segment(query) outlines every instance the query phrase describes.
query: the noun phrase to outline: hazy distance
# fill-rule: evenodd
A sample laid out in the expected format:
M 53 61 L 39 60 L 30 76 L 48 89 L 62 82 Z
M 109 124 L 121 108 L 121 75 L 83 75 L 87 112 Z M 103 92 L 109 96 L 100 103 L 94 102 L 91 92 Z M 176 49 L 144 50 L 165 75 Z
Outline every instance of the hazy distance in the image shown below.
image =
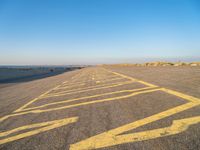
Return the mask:
M 139 1 L 125 0 L 90 0 L 84 1 L 80 0 L 72 1 L 65 1 L 61 0 L 55 1 L 41 1 L 37 0 L 25 1 L 27 0 L 13 1 L 10 0 L 6 1 L 0 1 L 0 65 L 50 65 L 91 64 L 114 63 L 130 63 L 161 60 L 168 61 L 200 61 L 200 2 L 197 0 L 170 0 L 166 1 L 154 0 L 145 0 Z

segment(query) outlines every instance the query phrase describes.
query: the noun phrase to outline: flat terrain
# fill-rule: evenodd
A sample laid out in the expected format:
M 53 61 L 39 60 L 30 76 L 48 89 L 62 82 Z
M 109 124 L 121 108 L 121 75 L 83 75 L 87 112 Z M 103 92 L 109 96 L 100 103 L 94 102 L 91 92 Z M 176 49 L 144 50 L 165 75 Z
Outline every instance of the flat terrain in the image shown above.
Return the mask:
M 99 149 L 104 150 L 165 150 L 200 150 L 200 67 L 110 67 L 92 67 L 64 73 L 59 75 L 32 81 L 20 83 L 0 88 L 0 149 L 7 150 L 52 150 L 56 149 L 63 150 L 69 149 L 74 150 Z

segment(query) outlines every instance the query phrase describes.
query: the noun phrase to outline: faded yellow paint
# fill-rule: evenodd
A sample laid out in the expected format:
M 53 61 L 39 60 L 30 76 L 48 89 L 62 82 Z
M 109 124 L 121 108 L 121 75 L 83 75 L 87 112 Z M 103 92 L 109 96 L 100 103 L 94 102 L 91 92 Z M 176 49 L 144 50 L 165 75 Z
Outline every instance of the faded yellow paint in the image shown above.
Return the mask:
M 102 80 L 106 79 L 110 80 L 108 79 L 111 79 L 115 77 L 119 77 L 119 76 L 114 74 L 114 75 L 109 73 L 109 75 L 105 75 L 105 76 L 98 75 L 99 77 L 96 76 L 95 79 L 97 80 L 101 80 L 102 78 Z
M 66 89 L 71 88 L 78 87 L 86 85 L 86 83 L 80 83 L 82 84 L 70 85 L 65 86 L 61 85 L 59 88 L 55 89 L 57 90 L 65 88 Z
M 17 132 L 29 129 L 33 129 L 33 130 L 32 131 L 28 131 L 20 134 L 11 136 L 12 137 L 5 138 L 0 140 L 0 144 L 3 144 L 14 141 L 27 137 L 31 136 L 47 131 L 63 126 L 72 123 L 77 122 L 78 118 L 79 117 L 73 117 L 71 118 L 67 118 L 59 120 L 50 121 L 46 122 L 38 123 L 30 125 L 28 125 L 13 129 L 9 131 L 1 132 L 0 135 L 1 138 L 5 136 L 7 136 L 14 133 L 18 133 Z M 33 128 L 38 128 L 36 129 Z
M 82 106 L 98 103 L 107 102 L 109 101 L 122 100 L 126 98 L 127 98 L 137 95 L 145 93 L 156 92 L 154 91 L 158 91 L 161 89 L 149 89 L 149 90 L 134 92 L 130 94 L 122 96 L 120 96 L 112 98 L 107 98 L 99 100 L 97 100 L 86 102 L 79 103 L 65 106 L 63 106 L 55 108 L 51 108 L 43 110 L 37 109 L 39 110 L 33 110 L 29 111 L 21 112 L 15 114 L 11 114 L 3 117 L 1 119 L 0 117 L 0 121 L 2 121 L 6 119 L 14 116 L 18 116 L 32 113 L 41 113 L 54 111 L 59 110 L 71 108 Z
M 148 86 L 153 87 L 158 87 L 156 85 L 146 82 L 145 82 L 141 80 L 140 80 L 127 76 L 126 75 L 115 72 L 108 70 L 104 68 L 106 70 L 109 72 L 113 73 L 114 74 L 118 75 L 127 79 L 133 80 Z
M 96 98 L 102 96 L 106 96 L 116 94 L 128 92 L 135 92 L 137 91 L 150 89 L 152 87 L 144 87 L 146 88 L 141 88 L 129 90 L 125 90 L 112 92 L 100 94 L 89 96 L 82 97 L 78 98 L 71 99 L 69 100 L 65 100 L 57 102 L 50 103 L 39 106 L 27 108 L 23 109 L 23 111 L 27 111 L 35 109 L 43 108 L 45 107 L 54 105 L 67 103 L 81 100 L 85 99 Z M 113 98 L 115 98 L 114 96 Z
M 110 81 L 121 80 L 125 78 L 119 77 L 114 77 L 116 78 L 106 79 L 108 78 L 102 79 L 95 79 L 101 81 L 102 83 Z
M 59 85 L 55 87 L 54 88 L 49 90 L 38 97 L 30 101 L 15 111 L 13 112 L 18 112 L 22 110 L 26 107 L 34 102 L 35 102 L 41 98 L 42 97 L 43 97 L 54 89 L 55 89 L 61 85 Z
M 88 81 L 80 82 L 75 83 L 71 84 L 72 83 L 68 84 L 64 84 L 64 86 L 62 87 L 69 88 L 76 86 L 84 85 L 92 81 L 88 80 Z M 104 80 L 96 79 L 102 83 L 109 82 L 107 81 L 121 80 L 125 78 L 119 77 L 121 78 L 117 77 L 119 78 L 106 79 Z
M 124 84 L 129 83 L 133 83 L 133 81 L 121 81 L 114 83 L 110 84 L 112 83 L 106 84 L 96 85 L 87 87 L 83 87 L 69 90 L 64 90 L 64 92 L 71 92 L 81 90 L 91 89 L 104 86 L 110 85 L 110 86 L 118 84 L 121 84 L 126 83 Z M 62 87 L 58 88 L 58 90 L 63 89 L 67 89 L 65 87 Z
M 72 86 L 84 84 L 90 81 L 91 80 L 87 80 L 85 81 L 79 81 L 66 83 L 62 84 L 65 86 Z
M 102 82 L 100 81 L 96 81 L 96 84 L 100 84 Z
M 71 94 L 79 93 L 84 92 L 97 90 L 102 89 L 110 88 L 119 86 L 133 83 L 135 81 L 128 81 L 130 82 L 125 82 L 111 85 L 109 86 L 105 86 L 96 88 L 92 88 L 80 90 L 79 91 L 77 90 L 78 91 L 74 90 L 69 92 L 68 90 L 68 92 L 64 91 L 55 93 L 51 93 L 47 95 L 47 93 L 45 97 L 44 95 L 43 98 L 51 97 L 60 96 Z
M 33 103 L 34 102 L 35 102 L 43 97 L 52 91 L 56 89 L 62 85 L 59 85 L 47 91 L 39 96 L 40 97 L 35 98 L 27 103 L 16 110 L 13 112 L 18 112 L 22 110 L 26 107 Z M 76 74 L 75 77 L 76 77 L 80 74 Z M 64 81 L 67 82 L 69 81 Z

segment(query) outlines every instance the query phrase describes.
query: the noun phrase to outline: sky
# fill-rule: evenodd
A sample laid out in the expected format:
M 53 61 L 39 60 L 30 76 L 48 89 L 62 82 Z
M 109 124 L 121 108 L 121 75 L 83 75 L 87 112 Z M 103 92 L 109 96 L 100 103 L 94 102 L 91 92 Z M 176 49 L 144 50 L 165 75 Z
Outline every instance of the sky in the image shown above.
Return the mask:
M 85 64 L 120 63 L 128 63 L 146 61 L 162 60 L 183 61 L 200 61 L 200 0 L 51 0 L 45 1 L 39 0 L 0 0 L 0 65 L 62 65 Z

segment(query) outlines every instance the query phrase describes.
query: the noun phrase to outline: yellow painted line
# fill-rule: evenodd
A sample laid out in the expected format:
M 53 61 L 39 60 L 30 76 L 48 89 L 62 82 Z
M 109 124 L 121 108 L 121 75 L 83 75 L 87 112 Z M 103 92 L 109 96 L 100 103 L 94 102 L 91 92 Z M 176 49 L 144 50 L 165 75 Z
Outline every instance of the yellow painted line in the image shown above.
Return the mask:
M 100 84 L 102 82 L 100 81 L 96 81 L 96 84 Z
M 104 86 L 111 85 L 119 84 L 124 83 L 133 83 L 133 81 L 118 81 L 120 82 L 111 83 L 107 83 L 99 85 L 89 86 L 87 86 L 83 88 L 84 87 L 69 90 L 62 91 L 61 93 L 64 92 L 69 92 L 81 90 L 90 89 Z M 59 89 L 63 90 L 61 89 L 67 89 L 65 87 L 61 87 L 63 88 L 59 88 L 55 90 L 61 90 Z
M 196 116 L 198 117 L 192 117 L 184 119 L 176 120 L 174 120 L 171 126 L 164 128 L 162 128 L 151 130 L 146 131 L 137 133 L 124 135 L 120 136 L 117 136 L 117 140 L 115 140 L 120 142 L 116 144 L 122 144 L 132 142 L 148 140 L 163 137 L 173 135 L 180 133 L 187 130 L 189 127 L 190 126 L 195 124 L 200 123 L 200 116 Z
M 76 75 L 72 77 L 70 81 L 69 80 L 62 83 L 64 84 L 73 82 L 77 82 L 77 80 L 79 80 L 85 73 L 85 71 L 81 70 L 80 71 L 80 72 L 76 74 Z
M 113 81 L 118 80 L 123 80 L 125 78 L 118 77 L 117 78 L 107 79 L 102 80 L 98 79 L 96 80 L 103 82 Z
M 194 117 L 183 119 L 173 121 L 173 123 L 172 125 L 168 127 L 151 130 L 141 132 L 133 133 L 122 135 L 116 135 L 114 132 L 114 135 L 111 129 L 109 133 L 109 131 L 98 135 L 87 139 L 77 143 L 70 145 L 70 150 L 86 150 L 94 149 L 103 148 L 116 145 L 129 143 L 132 142 L 136 142 L 153 139 L 163 137 L 177 134 L 187 130 L 189 127 L 190 126 L 195 124 L 200 123 L 200 116 L 196 116 L 198 117 Z
M 50 121 L 46 122 L 38 123 L 30 125 L 28 125 L 13 129 L 9 131 L 2 132 L 0 133 L 0 137 L 8 136 L 8 135 L 21 131 L 29 129 L 33 129 L 32 131 L 29 131 L 16 135 L 3 139 L 0 139 L 0 145 L 3 144 L 14 141 L 27 137 L 31 136 L 44 132 L 60 127 L 71 123 L 77 122 L 78 118 L 79 117 L 74 117 L 70 118 L 67 118 L 59 120 Z M 34 129 L 35 128 L 40 128 L 38 129 Z
M 151 87 L 144 87 L 146 88 L 141 88 L 129 90 L 125 90 L 112 92 L 100 94 L 89 96 L 82 97 L 73 99 L 60 101 L 46 104 L 39 106 L 26 108 L 22 110 L 25 111 L 27 111 L 35 109 L 43 108 L 49 106 L 60 104 L 64 104 L 65 102 L 65 104 L 71 102 L 82 100 L 92 98 L 96 98 L 102 96 L 106 96 L 116 94 L 128 92 L 134 92 L 144 90 L 151 89 Z
M 158 91 L 161 89 L 150 89 L 148 90 L 136 92 L 134 92 L 128 95 L 111 98 L 109 98 L 98 100 L 93 101 L 78 103 L 79 104 L 74 104 L 66 106 L 62 106 L 57 108 L 52 108 L 43 110 L 37 109 L 39 110 L 35 110 L 24 112 L 20 112 L 15 114 L 11 114 L 3 117 L 1 119 L 0 117 L 0 122 L 6 119 L 14 116 L 18 116 L 32 113 L 38 113 L 49 112 L 59 110 L 71 108 L 82 106 L 98 103 L 106 102 L 110 101 L 123 100 L 123 99 L 131 97 L 137 95 L 147 93 L 156 92 L 154 91 Z
M 92 81 L 93 80 L 89 80 L 85 81 L 77 82 L 64 84 L 62 85 L 71 86 L 74 85 L 72 86 L 76 85 L 81 84 L 86 84 Z M 103 82 L 111 81 L 116 80 L 125 79 L 123 78 L 119 77 L 121 78 L 117 77 L 119 78 L 113 78 L 109 79 L 105 78 L 101 80 L 101 79 L 97 79 L 96 77 L 96 80 L 100 80 Z
M 86 80 L 82 81 L 74 82 L 70 83 L 70 81 L 68 84 L 66 83 L 62 85 L 66 86 L 72 86 L 76 85 L 85 84 L 91 81 L 89 80 Z
M 81 76 L 82 73 L 83 75 L 83 71 L 81 69 L 76 75 L 71 77 L 72 81 L 75 81 L 73 80 Z M 70 82 L 68 81 L 64 81 L 63 84 L 66 83 Z
M 117 76 L 118 75 L 114 75 L 108 72 L 106 73 L 108 74 L 99 75 L 101 74 L 94 76 L 94 77 L 98 79 L 112 78 Z
M 119 86 L 133 83 L 133 81 L 130 82 L 117 84 L 112 85 L 108 86 L 101 87 L 95 88 L 91 88 L 83 90 L 77 91 L 74 90 L 70 92 L 65 92 L 65 91 L 57 93 L 53 94 L 55 93 L 51 93 L 45 96 L 43 96 L 43 98 L 52 97 L 60 96 L 67 95 L 71 94 L 84 92 L 97 90 L 101 89 L 112 88 L 110 87 L 115 87 Z
M 119 82 L 111 84 L 103 84 L 99 85 L 91 86 L 84 88 L 80 88 L 69 90 L 65 90 L 58 92 L 53 92 L 48 94 L 51 95 L 55 95 L 65 93 L 77 92 L 82 91 L 86 91 L 87 89 L 87 91 L 91 89 L 92 90 L 93 90 L 97 89 L 102 88 L 112 87 L 115 86 L 113 87 L 127 84 L 135 83 L 132 81 L 126 81 L 122 82 Z M 106 86 L 107 85 L 109 86 Z
M 105 82 L 118 80 L 122 80 L 125 78 L 120 78 L 122 77 L 118 78 L 120 77 L 116 78 L 108 79 L 100 80 L 96 80 L 99 81 L 102 83 L 106 83 Z M 82 84 L 86 84 L 92 81 L 85 81 L 87 82 L 82 82 L 70 85 L 71 84 L 66 84 L 65 88 L 66 87 L 67 87 L 70 86 L 68 87 L 73 86 L 78 86 Z
M 50 92 L 52 92 L 50 91 L 57 88 L 62 85 L 59 85 L 55 87 L 42 94 L 38 97 L 34 99 L 22 106 L 13 112 L 16 113 L 14 112 L 19 112 L 34 102 L 35 102 L 40 99 L 42 98 L 40 97 L 42 97 L 49 93 Z M 5 116 L 1 118 L 0 117 L 0 122 L 8 118 L 9 117 L 6 117 L 11 115 L 6 115 L 8 116 Z M 80 72 L 76 74 L 76 75 L 72 77 L 73 79 L 78 77 L 82 72 L 81 70 Z M 65 81 L 65 83 L 67 82 L 69 81 Z
M 200 99 L 189 95 L 183 94 L 183 93 L 168 89 L 164 88 L 161 89 L 161 90 L 169 94 L 177 96 L 186 100 L 190 102 L 192 102 L 196 103 L 200 102 Z
M 146 140 L 167 136 L 175 134 L 180 133 L 186 130 L 189 126 L 200 122 L 200 116 L 196 117 L 188 118 L 175 121 L 170 127 L 146 131 L 137 133 L 127 134 L 122 135 L 122 133 L 132 130 L 145 125 L 165 118 L 184 111 L 200 105 L 200 99 L 182 93 L 167 89 L 164 88 L 160 89 L 160 90 L 184 99 L 190 102 L 187 103 L 173 108 L 172 108 L 154 115 L 145 118 L 128 124 L 122 126 L 105 132 L 95 136 L 89 138 L 74 144 L 70 145 L 70 150 L 72 150 L 95 149 L 107 147 L 132 142 Z M 165 133 L 166 130 L 169 133 Z
M 136 79 L 129 76 L 126 76 L 126 75 L 115 72 L 108 70 L 104 68 L 106 70 L 109 72 L 113 73 L 114 74 L 118 75 L 127 79 L 134 80 L 145 85 L 152 87 L 158 87 L 156 85 L 146 82 L 145 82 L 141 80 Z
M 120 77 L 117 75 L 106 75 L 108 76 L 100 77 L 95 77 L 96 80 L 98 80 L 111 79 L 116 77 Z
M 18 112 L 22 110 L 26 107 L 34 102 L 35 102 L 40 99 L 40 98 L 44 96 L 50 92 L 54 89 L 55 89 L 61 85 L 59 85 L 55 87 L 54 88 L 49 90 L 41 95 L 39 97 L 35 98 L 24 105 L 22 106 L 18 109 L 13 112 Z
M 119 80 L 123 80 L 125 78 L 119 77 L 115 78 L 107 79 L 102 80 L 98 79 L 97 80 L 102 82 L 103 83 L 110 81 Z M 80 82 L 72 85 L 77 85 L 82 83 L 85 84 L 91 82 L 91 80 L 89 80 L 85 82 Z M 70 87 L 70 84 L 65 85 L 68 86 L 69 85 Z
M 63 86 L 63 85 L 56 89 L 56 90 L 61 89 L 65 88 L 63 89 L 65 89 L 77 87 L 84 86 L 86 84 L 84 83 L 80 84 L 76 85 L 78 84 L 74 85 L 69 86 L 71 85 Z
M 59 85 L 47 91 L 39 96 L 40 97 L 35 98 L 27 103 L 16 110 L 13 112 L 18 112 L 22 110 L 26 107 L 28 106 L 34 102 L 35 102 L 40 99 L 40 98 L 44 96 L 53 90 L 59 87 L 60 86 L 62 85 Z M 77 75 L 78 75 L 78 74 L 77 73 Z
M 180 97 L 190 102 L 173 108 L 172 108 L 154 115 L 145 118 L 122 126 L 105 132 L 94 136 L 74 144 L 70 145 L 70 149 L 73 150 L 94 149 L 101 148 L 122 144 L 138 141 L 153 139 L 161 137 L 166 136 L 177 134 L 187 130 L 188 127 L 192 125 L 200 122 L 200 116 L 182 119 L 177 120 L 173 121 L 172 125 L 168 127 L 157 129 L 128 134 L 123 134 L 123 133 L 137 128 L 142 126 L 159 120 L 184 111 L 200 105 L 200 99 L 175 91 L 164 88 L 156 89 L 152 89 L 155 85 L 117 73 L 116 72 L 108 71 L 127 79 L 131 80 L 135 80 L 140 83 L 148 86 L 149 90 L 134 92 L 128 95 L 109 98 L 97 100 L 64 106 L 42 110 L 38 109 L 30 111 L 24 112 L 16 112 L 15 114 L 11 114 L 0 118 L 0 122 L 10 117 L 28 114 L 31 113 L 40 113 L 76 107 L 81 106 L 110 101 L 119 100 L 124 100 L 126 98 L 140 94 L 158 91 L 162 91 L 175 96 Z M 42 127 L 41 128 L 30 131 L 9 137 L 5 139 L 0 139 L 0 144 L 2 144 L 13 141 L 40 133 L 71 123 L 68 119 L 68 121 L 61 120 L 46 122 L 24 126 L 14 129 L 0 133 L 0 137 L 4 137 L 12 134 L 18 132 L 38 127 Z M 52 105 L 53 103 L 48 104 L 50 105 L 46 104 L 38 107 L 42 108 L 48 105 L 48 106 Z M 24 110 L 22 111 L 28 110 L 24 108 L 31 104 L 27 103 L 25 107 L 18 111 Z M 79 117 L 74 117 L 75 120 L 71 121 L 76 122 Z M 56 102 L 53 104 L 58 104 L 60 102 Z M 33 108 L 27 108 L 32 110 Z M 92 96 L 97 96 L 96 94 Z M 60 101 L 63 103 L 65 101 Z M 78 98 L 77 100 L 82 98 Z

